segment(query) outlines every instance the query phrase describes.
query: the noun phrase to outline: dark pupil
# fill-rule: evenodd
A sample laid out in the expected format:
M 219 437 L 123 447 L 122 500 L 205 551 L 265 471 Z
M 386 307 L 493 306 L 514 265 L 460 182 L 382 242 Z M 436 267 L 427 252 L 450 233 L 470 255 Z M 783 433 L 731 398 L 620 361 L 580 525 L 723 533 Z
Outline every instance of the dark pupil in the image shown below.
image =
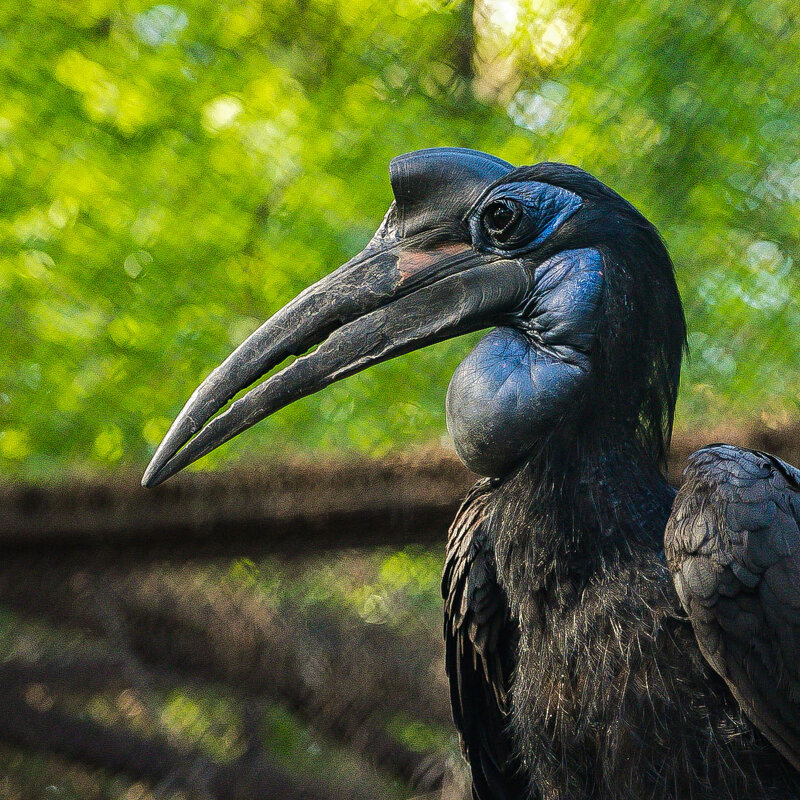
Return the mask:
M 515 209 L 504 203 L 498 202 L 489 206 L 484 219 L 487 231 L 494 236 L 498 238 L 503 238 L 503 233 L 509 233 L 508 229 L 516 217 Z

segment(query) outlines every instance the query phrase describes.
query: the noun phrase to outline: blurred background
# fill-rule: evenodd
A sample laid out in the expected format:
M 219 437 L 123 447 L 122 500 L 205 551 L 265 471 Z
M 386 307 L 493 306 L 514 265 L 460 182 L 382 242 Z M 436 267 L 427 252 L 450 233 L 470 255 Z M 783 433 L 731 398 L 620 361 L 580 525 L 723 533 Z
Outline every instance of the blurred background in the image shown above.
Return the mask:
M 0 579 L 0 798 L 464 798 L 467 785 L 450 719 L 441 657 L 439 579 L 447 523 L 471 478 L 456 462 L 445 433 L 444 396 L 449 377 L 471 342 L 459 339 L 380 365 L 295 404 L 202 460 L 191 473 L 148 495 L 137 480 L 169 424 L 197 383 L 274 310 L 363 247 L 391 202 L 387 165 L 392 156 L 422 147 L 454 145 L 485 150 L 519 165 L 557 159 L 584 167 L 627 197 L 659 228 L 672 254 L 688 317 L 691 356 L 683 371 L 672 468 L 677 481 L 684 454 L 713 439 L 756 445 L 800 461 L 800 82 L 800 23 L 790 0 L 724 0 L 710 5 L 649 0 L 192 0 L 156 5 L 140 0 L 0 0 Z

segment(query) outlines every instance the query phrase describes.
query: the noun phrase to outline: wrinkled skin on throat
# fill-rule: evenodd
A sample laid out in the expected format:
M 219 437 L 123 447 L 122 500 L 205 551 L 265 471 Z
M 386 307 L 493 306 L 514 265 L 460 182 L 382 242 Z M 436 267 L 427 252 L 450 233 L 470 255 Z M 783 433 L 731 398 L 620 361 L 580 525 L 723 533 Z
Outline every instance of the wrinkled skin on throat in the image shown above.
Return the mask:
M 529 305 L 519 311 L 518 327 L 500 327 L 487 334 L 458 367 L 450 382 L 446 398 L 447 426 L 459 457 L 473 471 L 484 476 L 501 476 L 507 473 L 533 449 L 548 427 L 567 419 L 591 386 L 593 353 L 601 308 L 603 284 L 603 262 L 599 251 L 586 249 L 563 252 L 549 259 L 537 269 L 534 288 Z

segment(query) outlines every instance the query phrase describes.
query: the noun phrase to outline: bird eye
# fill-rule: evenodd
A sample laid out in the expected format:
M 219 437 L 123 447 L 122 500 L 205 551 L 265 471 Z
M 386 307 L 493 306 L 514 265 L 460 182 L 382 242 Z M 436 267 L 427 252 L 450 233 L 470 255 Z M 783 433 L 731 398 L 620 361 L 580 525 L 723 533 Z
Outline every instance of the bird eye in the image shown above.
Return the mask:
M 522 181 L 498 186 L 486 197 L 469 217 L 470 230 L 475 244 L 488 250 L 510 256 L 529 250 L 539 245 L 549 237 L 582 206 L 582 200 L 578 195 L 561 187 L 532 181 Z
M 482 220 L 482 225 L 486 234 L 497 244 L 504 245 L 511 240 L 523 213 L 521 204 L 509 199 L 498 199 L 489 203 L 483 211 Z

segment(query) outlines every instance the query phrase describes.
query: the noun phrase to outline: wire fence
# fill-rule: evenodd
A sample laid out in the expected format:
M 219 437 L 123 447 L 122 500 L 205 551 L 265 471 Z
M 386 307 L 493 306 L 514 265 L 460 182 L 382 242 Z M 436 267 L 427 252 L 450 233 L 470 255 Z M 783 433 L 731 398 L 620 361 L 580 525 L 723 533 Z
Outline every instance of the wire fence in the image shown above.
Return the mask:
M 765 447 L 798 462 L 800 154 L 800 24 L 789 0 L 692 5 L 643 0 L 615 2 L 367 0 L 185 1 L 168 4 L 42 1 L 0 4 L 0 329 L 7 358 L 0 361 L 0 503 L 0 797 L 149 800 L 153 798 L 468 798 L 468 782 L 449 717 L 440 638 L 439 568 L 446 523 L 470 477 L 441 452 L 353 466 L 286 467 L 285 453 L 354 450 L 373 456 L 445 438 L 443 399 L 449 377 L 467 345 L 452 341 L 378 367 L 293 406 L 216 454 L 205 466 L 240 460 L 236 473 L 195 476 L 146 497 L 130 483 L 197 382 L 270 313 L 363 246 L 391 201 L 385 166 L 393 155 L 426 146 L 457 145 L 485 150 L 519 164 L 561 159 L 588 169 L 634 202 L 659 227 L 673 256 L 689 322 L 691 358 L 683 373 L 675 465 L 704 437 Z

